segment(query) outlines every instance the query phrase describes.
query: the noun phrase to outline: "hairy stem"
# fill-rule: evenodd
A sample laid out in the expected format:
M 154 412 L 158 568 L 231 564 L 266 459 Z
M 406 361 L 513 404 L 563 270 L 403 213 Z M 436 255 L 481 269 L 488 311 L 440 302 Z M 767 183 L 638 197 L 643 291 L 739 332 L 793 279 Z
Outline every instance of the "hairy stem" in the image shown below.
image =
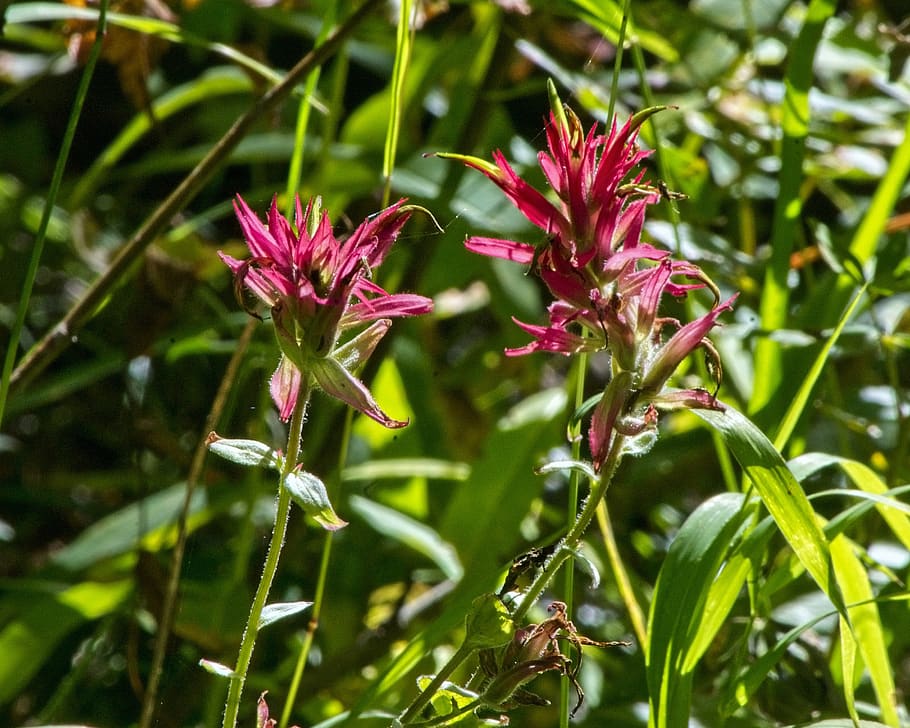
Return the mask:
M 596 513 L 597 507 L 607 492 L 620 461 L 625 437 L 615 433 L 609 452 L 600 472 L 600 479 L 592 486 L 592 490 L 575 522 L 543 569 L 538 573 L 512 617 L 517 624 L 521 621 L 563 564 L 570 558 L 580 544 L 585 533 Z
M 476 651 L 464 642 L 441 670 L 436 675 L 431 682 L 415 699 L 401 716 L 400 723 L 406 725 L 413 723 L 435 694 L 452 673 Z
M 285 480 L 296 465 L 299 454 L 303 424 L 312 384 L 305 376 L 291 420 L 285 460 L 279 483 L 275 522 L 259 585 L 256 592 L 244 632 L 235 669 L 231 681 L 225 708 L 223 728 L 232 728 L 236 726 L 241 696 L 258 634 L 261 616 L 266 603 L 277 568 L 287 529 L 291 504 L 291 496 L 284 484 Z

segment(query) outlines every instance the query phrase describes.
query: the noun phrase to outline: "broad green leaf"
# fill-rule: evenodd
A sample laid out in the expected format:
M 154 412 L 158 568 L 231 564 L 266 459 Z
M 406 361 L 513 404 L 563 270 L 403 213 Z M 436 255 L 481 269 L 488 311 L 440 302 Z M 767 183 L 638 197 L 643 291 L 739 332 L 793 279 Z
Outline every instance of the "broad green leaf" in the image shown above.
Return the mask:
M 105 559 L 120 555 L 136 548 L 143 539 L 175 524 L 185 498 L 186 484 L 180 483 L 147 497 L 95 522 L 84 531 L 70 544 L 54 554 L 51 560 L 55 564 L 71 571 L 76 571 L 87 568 Z M 203 489 L 196 489 L 191 500 L 189 514 L 201 514 L 207 506 L 207 495 Z
M 5 597 L 0 612 L 14 615 L 7 622 L 0 633 L 0 705 L 4 705 L 18 696 L 51 656 L 62 639 L 83 622 L 98 619 L 111 613 L 123 604 L 132 590 L 132 579 L 109 582 L 83 582 L 56 593 L 18 591 Z
M 405 458 L 374 460 L 346 467 L 342 473 L 342 480 L 347 481 L 356 481 L 419 477 L 444 480 L 463 481 L 469 477 L 471 468 L 466 463 L 416 457 L 414 458 Z
M 910 515 L 905 508 L 905 504 L 890 498 L 881 498 L 889 493 L 886 485 L 878 475 L 865 464 L 849 459 L 824 453 L 807 453 L 791 461 L 790 467 L 800 480 L 826 467 L 837 466 L 863 491 L 877 497 L 873 499 L 880 514 L 904 547 L 910 550 Z
M 350 508 L 365 520 L 376 531 L 415 550 L 430 559 L 440 568 L 447 578 L 457 582 L 463 576 L 463 570 L 456 553 L 450 544 L 446 543 L 434 529 L 395 510 L 360 496 L 353 495 L 349 501 Z
M 768 517 L 752 530 L 734 549 L 728 556 L 723 568 L 711 585 L 702 613 L 697 633 L 692 639 L 683 668 L 687 671 L 694 669 L 696 663 L 710 646 L 725 621 L 749 574 L 757 570 L 760 566 L 770 540 L 774 533 L 774 520 Z
M 659 574 L 649 612 L 648 627 L 649 640 L 646 652 L 646 668 L 651 710 L 649 725 L 658 728 L 688 725 L 693 673 L 684 667 L 692 639 L 697 633 L 702 611 L 724 558 L 744 516 L 744 497 L 739 494 L 720 494 L 703 503 L 685 522 L 675 537 Z
M 787 466 L 780 454 L 760 430 L 743 415 L 727 405 L 724 412 L 698 410 L 694 412 L 718 431 L 754 486 L 766 508 L 798 558 L 836 607 L 842 609 L 843 602 L 831 574 L 831 562 L 827 542 L 813 510 L 802 488 Z
M 899 728 L 894 677 L 891 667 L 883 627 L 866 570 L 853 550 L 853 543 L 842 533 L 831 541 L 831 552 L 836 576 L 845 600 L 849 605 L 849 623 L 842 616 L 840 620 L 842 643 L 845 654 L 858 647 L 870 675 L 884 721 L 894 728 Z M 852 665 L 845 662 L 844 677 L 845 698 L 851 708 L 852 690 Z

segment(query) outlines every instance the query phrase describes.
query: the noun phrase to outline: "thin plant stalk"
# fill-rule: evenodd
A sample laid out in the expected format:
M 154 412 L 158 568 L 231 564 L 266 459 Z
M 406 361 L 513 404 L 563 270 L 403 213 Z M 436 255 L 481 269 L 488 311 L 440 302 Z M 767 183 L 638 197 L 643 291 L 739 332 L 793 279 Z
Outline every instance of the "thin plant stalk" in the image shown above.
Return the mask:
M 290 493 L 283 483 L 296 465 L 300 451 L 303 425 L 312 385 L 308 378 L 304 375 L 297 401 L 291 418 L 285 459 L 280 478 L 275 519 L 272 534 L 259 585 L 254 598 L 243 636 L 234 673 L 230 679 L 230 685 L 224 713 L 223 728 L 232 728 L 236 726 L 241 696 L 258 634 L 261 615 L 267 601 L 285 539 L 292 501 Z
M 464 642 L 434 677 L 424 690 L 422 690 L 401 716 L 400 721 L 402 725 L 412 724 L 414 720 L 429 703 L 432 698 L 453 672 L 475 652 L 475 648 L 468 646 L 468 642 Z
M 612 481 L 621 460 L 625 437 L 617 433 L 614 436 L 597 481 L 592 484 L 591 492 L 575 522 L 555 552 L 536 576 L 512 616 L 515 623 L 520 623 L 559 569 L 572 555 L 580 544 L 588 527 L 596 514 L 598 505 L 603 499 Z
M 602 500 L 598 505 L 597 512 L 598 525 L 619 592 L 628 612 L 632 627 L 642 651 L 646 651 L 647 641 L 646 617 L 643 609 L 636 599 L 629 576 L 624 566 L 615 537 L 606 500 Z
M 327 530 L 324 535 L 323 547 L 315 592 L 310 610 L 310 618 L 289 688 L 288 694 L 279 724 L 279 728 L 284 728 L 288 725 L 292 709 L 296 699 L 302 677 L 318 626 L 324 600 L 326 583 L 332 548 L 333 532 Z M 353 409 L 347 409 L 339 453 L 338 472 L 341 473 L 346 461 L 353 420 Z M 334 501 L 337 494 L 331 494 Z
M 577 517 L 577 509 L 580 477 L 579 472 L 572 470 L 569 481 L 566 523 L 573 523 Z M 587 354 L 580 354 L 578 361 L 578 374 L 575 389 L 575 411 L 584 403 L 584 389 L 587 367 Z M 571 560 L 563 576 L 563 600 L 571 614 L 573 606 L 574 586 L 574 568 Z M 570 710 L 569 706 L 570 696 L 567 684 L 563 680 L 561 684 L 560 699 L 560 728 L 567 728 Z M 572 444 L 572 458 L 577 461 L 581 455 L 581 422 L 579 418 L 570 429 L 570 436 Z
M 610 485 L 621 460 L 625 437 L 616 433 L 600 473 L 600 477 L 593 485 L 590 495 L 573 525 L 553 555 L 535 578 L 512 616 L 514 623 L 520 623 L 560 568 L 573 554 L 579 545 Z M 399 720 L 402 725 L 413 724 L 414 720 L 431 700 L 433 696 L 456 669 L 474 653 L 474 649 L 463 643 L 456 652 L 408 707 Z
M 62 181 L 63 175 L 92 77 L 101 52 L 105 33 L 109 0 L 102 0 L 99 11 L 96 33 L 74 101 L 55 166 L 24 281 L 20 295 L 16 317 L 11 332 L 0 378 L 0 426 L 2 424 L 17 352 L 34 284 L 38 271 L 49 224 Z
M 413 0 L 401 0 L 396 40 L 396 52 L 391 81 L 390 111 L 384 148 L 383 167 L 384 185 L 382 199 L 382 207 L 386 206 L 390 203 L 392 182 L 392 173 L 394 168 L 401 123 L 404 94 L 405 79 L 409 65 L 413 41 L 412 19 L 416 8 Z
M 217 391 L 203 429 L 203 434 L 196 448 L 187 478 L 184 498 L 177 524 L 177 538 L 171 558 L 170 573 L 155 642 L 148 682 L 143 699 L 139 728 L 150 728 L 154 721 L 158 691 L 167 646 L 176 613 L 175 609 L 188 533 L 188 522 L 190 507 L 195 490 L 201 478 L 207 449 L 205 436 L 215 428 L 227 401 L 229 395 L 236 382 L 240 365 L 259 322 L 251 318 L 239 337 L 236 347 Z

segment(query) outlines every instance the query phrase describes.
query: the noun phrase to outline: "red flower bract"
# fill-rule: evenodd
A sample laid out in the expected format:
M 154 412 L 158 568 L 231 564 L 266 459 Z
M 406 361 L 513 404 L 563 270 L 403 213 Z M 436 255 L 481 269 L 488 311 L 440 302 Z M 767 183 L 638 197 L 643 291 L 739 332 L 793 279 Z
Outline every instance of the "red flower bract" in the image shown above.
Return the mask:
M 313 200 L 303 209 L 299 196 L 296 200 L 294 229 L 280 213 L 274 198 L 264 224 L 238 194 L 234 207 L 252 257 L 241 261 L 219 251 L 219 255 L 234 273 L 237 298 L 242 301 L 245 288 L 269 309 L 283 355 L 271 383 L 271 392 L 282 418 L 287 420 L 294 409 L 304 376 L 311 377 L 323 390 L 388 427 L 400 427 L 407 423 L 386 416 L 363 384 L 350 373 L 368 358 L 391 324 L 391 318 L 423 314 L 433 309 L 431 300 L 415 294 L 390 294 L 371 281 L 372 271 L 380 265 L 412 211 L 401 200 L 364 221 L 345 241 L 336 240 L 326 212 L 315 221 Z M 345 333 L 364 324 L 371 324 L 354 336 L 343 341 Z
M 483 237 L 468 238 L 465 246 L 477 253 L 533 265 L 556 300 L 549 307 L 549 326 L 515 322 L 535 339 L 528 345 L 505 352 L 514 356 L 540 351 L 570 354 L 610 350 L 613 376 L 595 409 L 587 437 L 595 467 L 603 465 L 616 432 L 624 437 L 631 451 L 642 452 L 654 438 L 657 419 L 656 407 L 720 408 L 713 396 L 698 388 L 668 395 L 663 392 L 667 381 L 683 359 L 700 346 L 716 358 L 716 353 L 705 337 L 722 313 L 730 308 L 735 296 L 721 304 L 718 289 L 695 263 L 671 260 L 670 252 L 641 241 L 647 207 L 660 201 L 662 188 L 646 184 L 639 164 L 650 154 L 636 146 L 637 126 L 655 110 L 646 110 L 603 136 L 594 125 L 586 134 L 576 114 L 558 104 L 551 112 L 547 129 L 548 152 L 539 152 L 538 162 L 552 190 L 553 201 L 523 180 L 499 151 L 493 154 L 494 163 L 463 155 L 445 154 L 482 172 L 499 187 L 527 219 L 546 233 L 546 243 L 538 247 L 522 242 Z M 685 325 L 658 315 L 662 295 L 682 296 L 698 288 L 708 288 L 716 297 L 709 312 Z M 662 333 L 671 326 L 679 329 L 668 338 Z

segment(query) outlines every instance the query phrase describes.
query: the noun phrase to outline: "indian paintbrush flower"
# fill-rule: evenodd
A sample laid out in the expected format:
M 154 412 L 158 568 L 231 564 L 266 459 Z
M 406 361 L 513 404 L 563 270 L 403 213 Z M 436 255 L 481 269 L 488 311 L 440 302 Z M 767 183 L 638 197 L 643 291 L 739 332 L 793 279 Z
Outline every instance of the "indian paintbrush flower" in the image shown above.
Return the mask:
M 716 362 L 716 353 L 706 336 L 721 314 L 732 307 L 735 295 L 721 304 L 718 288 L 696 264 L 672 259 L 670 253 L 641 240 L 646 211 L 666 194 L 665 188 L 645 183 L 641 162 L 650 155 L 636 144 L 638 127 L 659 108 L 641 111 L 620 128 L 614 123 L 608 135 L 598 133 L 595 124 L 586 134 L 578 117 L 561 103 L 551 87 L 552 109 L 547 127 L 548 152 L 540 152 L 537 160 L 554 194 L 554 201 L 524 181 L 499 151 L 493 152 L 494 163 L 466 155 L 444 154 L 482 172 L 500 188 L 526 218 L 543 231 L 547 239 L 542 245 L 485 237 L 468 237 L 466 247 L 474 252 L 533 266 L 555 299 L 548 308 L 549 326 L 515 322 L 534 339 L 526 346 L 505 351 L 512 356 L 541 351 L 569 354 L 610 350 L 613 375 L 595 409 L 587 437 L 595 467 L 603 465 L 615 432 L 626 437 L 628 450 L 641 453 L 653 439 L 657 420 L 656 408 L 721 408 L 714 397 L 702 388 L 664 393 L 666 382 L 685 357 L 701 346 Z M 679 297 L 698 288 L 708 288 L 715 297 L 710 311 L 688 324 L 657 315 L 663 293 Z
M 280 213 L 274 198 L 264 224 L 239 195 L 233 205 L 252 257 L 242 260 L 218 253 L 234 274 L 236 295 L 243 302 L 243 288 L 252 293 L 270 312 L 282 355 L 269 387 L 282 419 L 288 420 L 294 408 L 304 375 L 311 378 L 326 392 L 390 428 L 406 425 L 384 413 L 364 384 L 351 372 L 368 358 L 391 325 L 391 318 L 424 314 L 432 310 L 432 300 L 415 294 L 390 294 L 371 280 L 372 271 L 381 263 L 413 210 L 401 200 L 364 221 L 341 243 L 333 233 L 327 213 L 318 214 L 313 200 L 304 208 L 297 197 L 293 227 Z M 347 338 L 346 334 L 366 324 L 366 328 Z

